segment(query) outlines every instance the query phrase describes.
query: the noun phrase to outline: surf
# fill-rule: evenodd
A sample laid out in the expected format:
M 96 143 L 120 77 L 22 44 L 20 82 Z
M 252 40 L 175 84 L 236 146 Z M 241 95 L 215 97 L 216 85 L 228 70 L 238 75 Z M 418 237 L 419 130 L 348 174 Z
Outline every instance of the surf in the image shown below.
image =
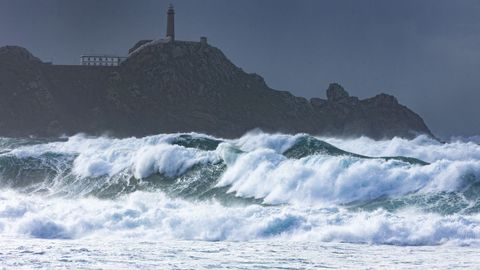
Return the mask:
M 0 143 L 0 233 L 7 235 L 24 235 L 28 237 L 69 239 L 73 238 L 138 236 L 147 238 L 153 236 L 167 239 L 221 241 L 236 241 L 278 238 L 363 243 L 405 245 L 434 245 L 453 242 L 464 244 L 477 243 L 480 236 L 480 147 L 475 142 L 455 141 L 443 144 L 423 136 L 410 140 L 395 138 L 391 140 L 376 141 L 365 138 L 347 139 L 315 137 L 307 134 L 270 134 L 256 131 L 235 139 L 225 139 L 197 133 L 162 134 L 140 138 L 125 138 L 93 137 L 81 134 L 66 138 L 52 139 L 23 139 L 1 138 Z

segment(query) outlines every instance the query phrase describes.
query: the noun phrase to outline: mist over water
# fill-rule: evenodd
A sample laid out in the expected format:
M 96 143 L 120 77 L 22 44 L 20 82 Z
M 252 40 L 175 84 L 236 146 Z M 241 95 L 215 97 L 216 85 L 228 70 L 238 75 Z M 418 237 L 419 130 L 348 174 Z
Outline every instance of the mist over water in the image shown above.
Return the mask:
M 480 145 L 474 142 L 457 140 L 441 143 L 423 136 L 410 140 L 396 138 L 389 140 L 318 138 L 304 134 L 291 135 L 254 132 L 232 141 L 201 134 L 163 134 L 149 137 L 120 139 L 79 135 L 67 138 L 47 140 L 0 138 L 0 238 L 67 239 L 78 241 L 131 239 L 137 241 L 163 240 L 238 241 L 299 241 L 426 246 L 437 245 L 478 246 L 480 238 Z

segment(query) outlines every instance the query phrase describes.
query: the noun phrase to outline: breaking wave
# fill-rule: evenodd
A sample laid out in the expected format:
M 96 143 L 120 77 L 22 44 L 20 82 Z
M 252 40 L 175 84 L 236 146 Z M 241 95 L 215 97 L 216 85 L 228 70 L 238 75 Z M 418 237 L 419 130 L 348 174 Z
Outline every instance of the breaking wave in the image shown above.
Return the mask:
M 164 134 L 140 138 L 119 139 L 81 135 L 53 140 L 0 138 L 0 234 L 45 238 L 122 237 L 154 237 L 164 239 L 226 240 L 243 241 L 271 238 L 401 245 L 434 245 L 447 243 L 480 244 L 480 145 L 470 141 L 455 140 L 448 143 L 441 143 L 424 136 L 410 140 L 395 138 L 391 140 L 377 141 L 366 138 L 348 139 L 314 137 L 306 134 L 289 135 L 252 132 L 232 141 L 196 133 L 178 134 Z

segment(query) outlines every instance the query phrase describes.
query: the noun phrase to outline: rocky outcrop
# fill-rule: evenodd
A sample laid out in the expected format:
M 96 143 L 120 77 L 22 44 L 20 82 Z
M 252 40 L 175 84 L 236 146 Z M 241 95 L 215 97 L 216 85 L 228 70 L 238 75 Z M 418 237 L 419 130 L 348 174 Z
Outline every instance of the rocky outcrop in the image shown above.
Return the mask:
M 344 100 L 349 98 L 350 97 L 347 91 L 345 91 L 343 87 L 340 85 L 336 83 L 331 83 L 326 91 L 327 98 L 329 101 L 336 102 Z
M 1 63 L 20 64 L 22 64 L 41 63 L 40 59 L 34 56 L 26 49 L 22 47 L 16 46 L 3 46 L 5 47 L 0 47 L 0 59 Z
M 351 96 L 338 84 L 331 84 L 327 90 L 327 100 L 316 98 L 310 100 L 292 95 L 288 92 L 270 89 L 259 75 L 246 73 L 228 60 L 220 50 L 207 44 L 198 42 L 142 42 L 136 43 L 137 51 L 118 67 L 62 66 L 45 64 L 21 47 L 4 47 L 0 49 L 0 136 L 54 136 L 84 132 L 92 134 L 109 133 L 118 136 L 141 136 L 160 133 L 197 131 L 224 137 L 237 137 L 252 129 L 259 128 L 269 132 L 306 133 L 339 136 L 369 136 L 375 138 L 387 138 L 395 136 L 412 137 L 421 134 L 433 135 L 419 116 L 404 106 L 400 105 L 394 97 L 383 94 L 363 101 Z

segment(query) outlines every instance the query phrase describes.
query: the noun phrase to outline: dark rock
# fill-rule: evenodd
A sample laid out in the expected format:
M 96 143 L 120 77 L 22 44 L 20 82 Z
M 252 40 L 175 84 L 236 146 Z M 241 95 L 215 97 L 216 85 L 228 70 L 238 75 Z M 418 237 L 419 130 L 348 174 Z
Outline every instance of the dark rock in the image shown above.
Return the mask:
M 382 93 L 370 99 L 371 102 L 374 103 L 375 106 L 393 106 L 398 105 L 398 101 L 397 100 L 394 96 Z
M 54 136 L 84 132 L 92 134 L 102 134 L 106 132 L 118 136 L 141 136 L 161 133 L 197 131 L 224 137 L 237 137 L 252 129 L 260 128 L 268 132 L 280 132 L 293 133 L 304 132 L 320 135 L 345 136 L 369 136 L 375 138 L 386 138 L 395 136 L 412 137 L 421 134 L 433 135 L 419 116 L 404 106 L 400 105 L 394 97 L 383 94 L 363 101 L 351 96 L 338 84 L 331 84 L 327 91 L 328 100 L 314 98 L 309 101 L 302 97 L 297 97 L 286 91 L 271 90 L 265 83 L 262 77 L 256 74 L 248 74 L 230 62 L 220 50 L 207 44 L 175 41 L 166 43 L 137 44 L 139 49 L 118 67 L 72 66 L 46 65 L 21 47 L 0 47 L 0 136 Z
M 310 102 L 312 106 L 320 107 L 326 104 L 327 102 L 328 101 L 320 98 L 312 98 L 311 97 Z
M 335 102 L 343 100 L 349 98 L 349 96 L 348 92 L 344 90 L 344 88 L 340 85 L 336 83 L 331 83 L 328 88 L 327 91 L 327 99 L 330 101 Z
M 4 63 L 9 62 L 13 63 L 18 62 L 16 63 L 29 62 L 34 62 L 41 63 L 40 59 L 32 55 L 29 51 L 24 48 L 17 46 L 3 46 L 5 47 L 0 47 L 0 60 Z

